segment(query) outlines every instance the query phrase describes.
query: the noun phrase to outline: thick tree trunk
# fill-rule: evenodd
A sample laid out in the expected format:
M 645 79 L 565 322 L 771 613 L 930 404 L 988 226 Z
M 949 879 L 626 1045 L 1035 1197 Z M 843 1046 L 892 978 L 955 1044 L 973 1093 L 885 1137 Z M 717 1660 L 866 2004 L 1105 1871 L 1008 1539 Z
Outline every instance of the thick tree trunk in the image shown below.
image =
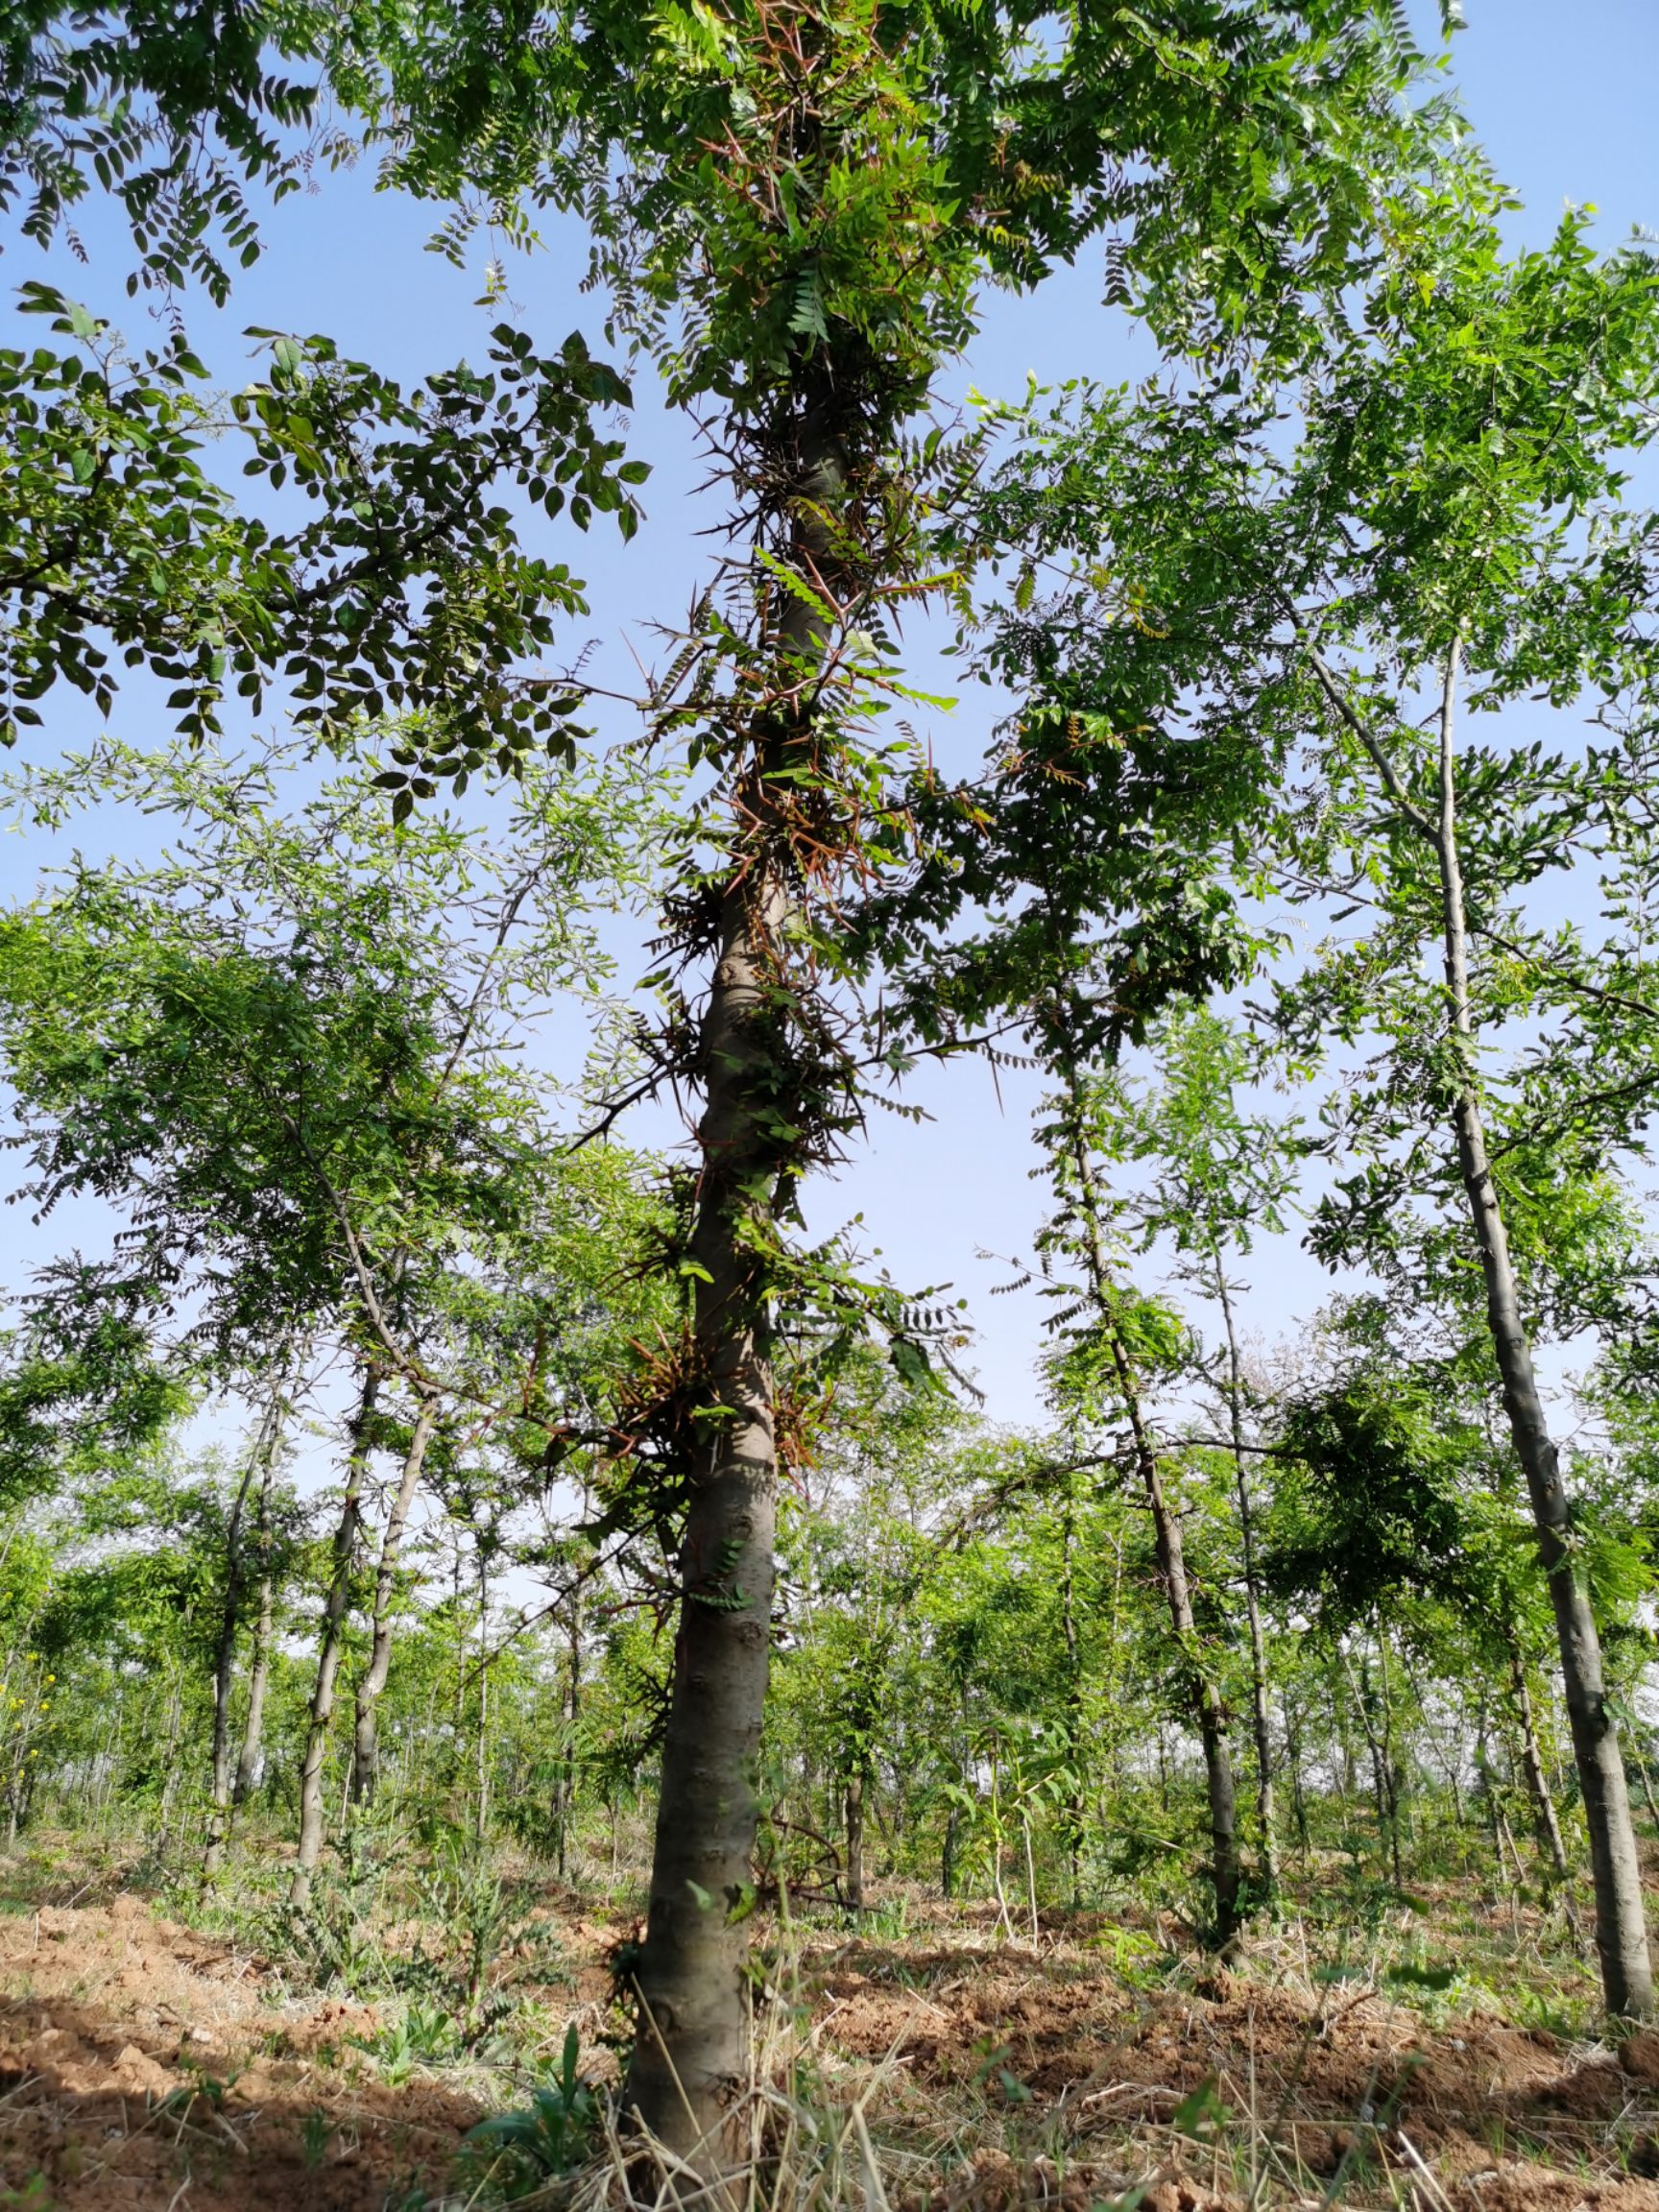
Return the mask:
M 370 1657 L 355 1690 L 353 1751 L 350 1788 L 353 1804 L 372 1805 L 378 1778 L 377 1705 L 388 1677 L 392 1647 L 392 1607 L 403 1537 L 437 1420 L 437 1402 L 429 1393 L 421 1393 L 397 1485 L 390 1505 L 377 1558 L 372 1606 Z
M 1446 983 L 1454 1040 L 1464 1058 L 1465 1076 L 1452 1106 L 1457 1159 L 1484 1276 L 1488 1319 L 1511 1436 L 1524 1472 L 1555 1619 L 1571 1734 L 1589 1837 L 1596 1907 L 1596 1937 L 1605 2002 L 1615 2015 L 1647 2015 L 1655 2007 L 1637 1848 L 1618 1732 L 1605 1694 L 1599 1632 L 1585 1581 L 1575 1565 L 1568 1499 L 1536 1378 L 1477 1092 L 1467 958 L 1467 919 L 1457 840 L 1453 720 L 1459 659 L 1455 648 L 1448 657 L 1440 726 L 1439 820 L 1431 829 L 1441 878 Z
M 679 1564 L 682 1596 L 657 1820 L 647 1931 L 636 1973 L 641 2016 L 626 2087 L 627 2103 L 655 2133 L 697 2165 L 719 2162 L 726 2118 L 748 2078 L 748 2014 L 742 1973 L 745 1912 L 757 1815 L 756 1774 L 769 1659 L 777 1495 L 770 1343 L 753 1290 L 754 1262 L 740 1236 L 742 1176 L 762 1147 L 757 1126 L 769 964 L 764 940 L 782 919 L 780 891 L 746 881 L 730 886 L 723 902 L 721 946 L 702 1035 L 709 1094 L 700 1132 L 705 1166 L 690 1256 L 705 1277 L 697 1283 L 695 1335 L 704 1369 L 699 1395 L 723 1408 L 694 1471 Z
M 1252 1719 L 1258 1780 L 1258 1816 L 1261 1834 L 1262 1886 L 1269 1904 L 1278 1898 L 1280 1875 L 1269 1705 L 1269 1688 L 1255 1545 L 1254 1513 L 1246 1468 L 1241 1365 L 1230 1291 L 1218 1253 L 1215 1259 L 1215 1276 L 1224 1321 L 1228 1354 L 1228 1402 L 1242 1553 L 1252 1679 Z
M 784 934 L 791 903 L 790 860 L 776 811 L 795 787 L 769 780 L 806 753 L 811 709 L 789 704 L 767 709 L 733 794 L 742 845 L 718 902 L 714 971 L 699 1037 L 701 1177 L 688 1256 L 696 1268 L 693 1326 L 698 1403 L 720 1409 L 689 1451 L 686 1516 L 679 1565 L 681 1601 L 661 1774 L 646 1934 L 636 1972 L 639 2017 L 624 2104 L 697 2170 L 713 2175 L 739 2153 L 730 2118 L 749 2075 L 749 2008 L 743 1972 L 757 1815 L 757 1769 L 769 1664 L 777 1496 L 777 1457 L 765 1247 L 799 1167 L 799 1146 L 787 1132 L 805 1113 L 791 1066 L 802 1046 L 785 1005 Z M 791 524 L 794 564 L 813 587 L 835 589 L 843 559 L 833 519 L 846 493 L 846 458 L 835 432 L 809 408 L 775 443 L 795 491 Z M 778 692 L 801 696 L 803 669 L 822 656 L 826 621 L 810 603 L 782 592 L 775 656 Z
M 333 1710 L 361 1519 L 362 1493 L 369 1460 L 369 1434 L 380 1389 L 380 1372 L 372 1366 L 366 1370 L 358 1407 L 352 1425 L 340 1514 L 333 1542 L 330 1577 L 325 1600 L 300 1780 L 300 1832 L 290 1900 L 297 1907 L 305 1903 L 323 1848 L 325 1825 L 323 1773 Z

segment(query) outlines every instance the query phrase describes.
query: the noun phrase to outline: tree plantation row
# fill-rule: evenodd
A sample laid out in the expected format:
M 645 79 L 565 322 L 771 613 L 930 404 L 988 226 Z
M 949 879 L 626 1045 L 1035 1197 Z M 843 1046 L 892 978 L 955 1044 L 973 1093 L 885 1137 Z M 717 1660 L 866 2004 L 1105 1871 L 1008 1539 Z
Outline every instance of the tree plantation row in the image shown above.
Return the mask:
M 19 295 L 45 338 L 0 353 L 0 665 L 11 815 L 54 863 L 0 922 L 0 1032 L 22 1196 L 58 1257 L 18 1281 L 0 1377 L 8 1826 L 142 1835 L 153 1863 L 213 1892 L 281 1851 L 288 1925 L 325 1941 L 353 1870 L 414 1840 L 462 1876 L 506 1849 L 595 1884 L 649 1873 L 643 1925 L 613 1961 L 631 2027 L 618 2107 L 706 2191 L 744 2159 L 757 1932 L 796 1910 L 872 1913 L 893 1881 L 986 1902 L 1009 1938 L 1055 1911 L 1139 1897 L 1228 1959 L 1336 1863 L 1352 1905 L 1446 1872 L 1545 1898 L 1622 2020 L 1654 2008 L 1634 1793 L 1647 1799 L 1655 1370 L 1645 1151 L 1659 1026 L 1652 938 L 1659 533 L 1638 492 L 1659 407 L 1659 263 L 1644 239 L 1604 252 L 1575 207 L 1535 247 L 1403 9 L 1374 0 L 1166 0 L 1146 9 L 782 0 L 637 7 L 54 9 L 41 0 L 0 43 L 0 206 L 56 274 L 95 213 L 153 346 L 40 278 Z M 556 352 L 510 318 L 413 387 L 322 338 L 256 331 L 252 381 L 220 391 L 199 355 L 300 186 L 362 155 L 463 267 L 488 243 L 487 314 L 513 301 L 495 249 L 579 238 L 589 270 Z M 973 1058 L 1040 1097 L 1025 1158 L 1002 1135 L 983 1172 L 1034 1178 L 1033 1233 L 1004 1286 L 1042 1313 L 1042 1424 L 1008 1428 L 974 1390 L 974 1314 L 939 1284 L 895 1281 L 805 1192 L 915 1102 L 919 1068 Z M 1161 366 L 1139 384 L 1100 381 L 1090 344 L 1014 397 L 949 404 L 990 299 L 1086 262 Z M 689 613 L 666 622 L 632 386 L 654 373 L 708 462 Z M 591 671 L 573 549 L 613 517 L 661 652 L 630 694 Z M 1334 1279 L 1317 1318 L 1287 1332 L 1273 1283 L 1298 1238 Z M 976 766 L 940 766 L 931 735 L 970 723 Z

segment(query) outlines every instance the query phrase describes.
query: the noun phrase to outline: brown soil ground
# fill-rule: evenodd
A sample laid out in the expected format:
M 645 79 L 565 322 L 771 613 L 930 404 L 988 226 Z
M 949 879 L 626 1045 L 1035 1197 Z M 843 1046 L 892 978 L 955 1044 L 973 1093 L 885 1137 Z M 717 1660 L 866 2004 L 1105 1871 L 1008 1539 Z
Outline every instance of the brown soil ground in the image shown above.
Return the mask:
M 81 2212 L 195 2207 L 308 2206 L 319 2212 L 379 2212 L 390 2190 L 442 2176 L 463 2132 L 482 2115 L 476 2103 L 430 2077 L 390 2090 L 348 2039 L 373 2031 L 376 2008 L 325 1998 L 284 2002 L 261 1961 L 155 1915 L 140 1899 L 119 1896 L 107 1908 L 50 1908 L 0 1920 L 0 2176 L 16 2191 L 44 2175 L 46 2201 Z
M 1130 1994 L 1097 1964 L 1057 1947 L 1052 1953 L 846 1950 L 814 1967 L 822 2033 L 848 2055 L 893 2061 L 935 2092 L 974 2085 L 1042 2118 L 1098 2190 L 1162 2173 L 1151 2212 L 1175 2212 L 1201 2198 L 1237 2199 L 1264 2169 L 1268 2201 L 1411 2200 L 1425 2212 L 1467 2205 L 1469 2212 L 1659 2212 L 1659 2035 L 1637 2035 L 1616 2052 L 1464 2013 L 1438 2029 L 1386 1992 L 1347 1983 L 1318 1992 L 1273 1979 L 1270 1960 L 1252 1958 L 1243 1973 L 1213 1972 L 1192 1988 Z M 1011 2176 L 999 2169 L 989 2199 L 1006 2200 Z
M 865 2092 L 872 2129 L 890 2156 L 892 2212 L 1001 2212 L 1019 2200 L 1084 2207 L 1138 2187 L 1144 2212 L 1244 2206 L 1259 2176 L 1262 2205 L 1388 2204 L 1439 2212 L 1659 2212 L 1659 2035 L 1641 2034 L 1616 2050 L 1505 2025 L 1487 2008 L 1448 2008 L 1439 2025 L 1386 1992 L 1352 1980 L 1320 1986 L 1283 1938 L 1263 1938 L 1236 1972 L 1190 1972 L 1135 1987 L 1080 1922 L 1025 1946 L 993 1943 L 989 1930 L 959 1914 L 952 1925 L 892 1943 L 808 1936 L 797 1964 L 801 2025 L 819 2094 L 844 2104 Z M 478 2073 L 418 2070 L 395 2086 L 357 2043 L 398 2008 L 290 1992 L 270 1961 L 164 1918 L 137 1895 L 115 1893 L 104 1904 L 51 1905 L 0 1916 L 0 2204 L 76 2212 L 383 2212 L 423 2188 L 441 2196 L 462 2136 L 512 2085 Z M 626 1930 L 570 1911 L 559 1921 L 566 1979 L 541 1993 L 547 2007 L 578 2017 L 589 2050 L 610 1989 L 605 1953 Z

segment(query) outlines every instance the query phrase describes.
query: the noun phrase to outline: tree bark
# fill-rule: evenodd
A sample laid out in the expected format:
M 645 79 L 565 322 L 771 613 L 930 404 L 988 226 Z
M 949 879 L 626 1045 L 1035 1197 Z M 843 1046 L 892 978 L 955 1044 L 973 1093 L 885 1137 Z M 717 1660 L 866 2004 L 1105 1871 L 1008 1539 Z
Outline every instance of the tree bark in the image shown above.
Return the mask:
M 1198 1656 L 1199 1642 L 1185 1562 L 1180 1518 L 1167 1504 L 1155 1454 L 1150 1450 L 1140 1423 L 1138 1403 L 1132 1421 L 1142 1478 L 1153 1520 L 1157 1559 L 1199 1734 L 1205 1768 L 1212 1848 L 1211 1869 L 1215 1908 L 1214 1938 L 1218 1948 L 1226 1949 L 1236 1938 L 1239 1923 L 1240 1870 L 1238 1846 L 1236 1792 L 1222 1702 L 1214 1681 Z
M 1291 1795 L 1291 1814 L 1298 1840 L 1305 1854 L 1310 1847 L 1310 1834 L 1303 1772 L 1300 1718 L 1294 1701 L 1287 1692 L 1283 1699 L 1286 1753 L 1289 1768 Z
M 226 1539 L 226 1586 L 215 1655 L 211 1736 L 209 1815 L 203 1857 L 203 1879 L 209 1882 L 219 1873 L 233 1802 L 230 1750 L 230 1705 L 233 1687 L 235 1651 L 246 1593 L 247 1569 L 242 1541 L 242 1527 L 249 1494 L 257 1477 L 260 1486 L 259 1519 L 263 1525 L 284 1410 L 282 1378 L 278 1378 L 264 1408 L 229 1516 Z
M 1082 1660 L 1075 1613 L 1074 1568 L 1074 1501 L 1068 1494 L 1063 1520 L 1062 1633 L 1067 1659 L 1067 1717 L 1070 1773 L 1064 1807 L 1064 1831 L 1070 1874 L 1071 1908 L 1076 1911 L 1081 1905 L 1081 1857 L 1085 1829 L 1083 1760 L 1084 1738 Z
M 855 1767 L 847 1777 L 844 1798 L 846 1863 L 845 1887 L 847 1908 L 854 1912 L 862 1912 L 864 1906 L 864 1845 L 865 1780 L 863 1772 Z
M 1218 1252 L 1215 1256 L 1215 1277 L 1225 1327 L 1228 1356 L 1228 1403 L 1241 1543 L 1252 1676 L 1252 1717 L 1258 1778 L 1258 1818 L 1261 1831 L 1262 1886 L 1269 1905 L 1278 1899 L 1280 1875 L 1269 1705 L 1269 1688 L 1255 1547 L 1254 1516 L 1246 1467 L 1241 1365 L 1229 1286 Z
M 403 1536 L 437 1421 L 437 1401 L 429 1392 L 420 1394 L 416 1419 L 380 1542 L 372 1603 L 370 1655 L 354 1695 L 353 1754 L 350 1788 L 352 1804 L 371 1806 L 378 1781 L 377 1706 L 388 1678 L 393 1639 L 391 1612 Z
M 1529 1686 L 1519 1638 L 1511 1627 L 1507 1638 L 1511 1671 L 1511 1688 L 1522 1748 L 1522 1762 L 1534 1813 L 1534 1823 L 1540 1848 L 1548 1862 L 1551 1886 L 1566 1889 L 1571 1884 L 1571 1871 L 1553 1796 L 1542 1757 Z
M 1387 1851 L 1395 1887 L 1403 1887 L 1397 1796 L 1394 1785 L 1390 1739 L 1385 1710 L 1382 1733 L 1378 1727 L 1379 1700 L 1372 1681 L 1369 1657 L 1362 1651 L 1357 1678 L 1346 1653 L 1342 1656 L 1348 1669 L 1371 1761 L 1380 1846 Z M 1377 1631 L 1381 1647 L 1381 1628 Z
M 158 1862 L 165 1861 L 172 1839 L 172 1817 L 180 1771 L 180 1755 L 182 1715 L 182 1668 L 176 1665 L 171 1687 L 162 1761 L 162 1785 L 158 1806 L 157 1824 L 153 1854 Z
M 264 1707 L 269 1679 L 274 1603 L 274 1577 L 266 1572 L 259 1583 L 259 1608 L 255 1623 L 250 1666 L 248 1701 L 231 1801 L 233 1808 L 239 1810 L 246 1804 L 257 1784 L 262 1762 Z
M 955 1866 L 959 1818 L 958 1807 L 952 1801 L 948 1807 L 944 1835 L 942 1839 L 940 1870 L 940 1894 L 943 1901 L 953 1901 L 955 1886 Z
M 722 1407 L 693 1474 L 679 1564 L 681 1599 L 656 1831 L 646 1936 L 635 1975 L 641 2015 L 625 2097 L 645 2126 L 696 2166 L 720 2162 L 724 2123 L 748 2076 L 748 2017 L 741 1973 L 745 1938 L 740 1930 L 757 1818 L 756 1770 L 768 1671 L 776 1513 L 776 1457 L 769 1333 L 755 1293 L 753 1258 L 740 1236 L 744 1174 L 768 1154 L 758 1130 L 771 936 L 782 920 L 781 886 L 743 881 L 729 885 L 722 903 L 720 949 L 701 1038 L 708 1097 L 699 1131 L 704 1165 L 690 1256 L 703 1274 L 696 1286 L 694 1329 L 706 1402 Z
M 693 1323 L 705 1401 L 722 1408 L 693 1473 L 679 1563 L 681 1598 L 656 1829 L 647 1931 L 635 1973 L 640 2018 L 624 2095 L 640 2121 L 697 2169 L 721 2163 L 726 2118 L 748 2079 L 748 2015 L 741 1972 L 745 1939 L 740 1928 L 757 1820 L 756 1771 L 768 1671 L 776 1513 L 776 1456 L 769 1332 L 755 1294 L 753 1259 L 740 1237 L 743 1175 L 768 1154 L 758 1130 L 771 935 L 782 919 L 781 887 L 745 880 L 729 885 L 722 903 L 720 949 L 701 1038 L 708 1096 L 699 1133 L 704 1164 L 690 1256 L 699 1268 Z
M 479 1696 L 475 1765 L 476 1784 L 476 1838 L 481 1854 L 485 1844 L 491 1803 L 491 1773 L 489 1753 L 490 1682 L 488 1641 L 489 1559 L 481 1530 L 478 1545 L 479 1623 L 479 1647 L 478 1669 Z
M 228 1828 L 232 1783 L 230 1754 L 229 1709 L 233 1686 L 235 1647 L 241 1614 L 244 1577 L 240 1552 L 240 1524 L 252 1471 L 252 1463 L 243 1475 L 228 1532 L 227 1586 L 215 1655 L 211 1730 L 209 1812 L 202 1865 L 203 1880 L 212 1882 L 219 1870 Z
M 1212 1844 L 1211 1874 L 1214 1897 L 1214 1939 L 1217 1949 L 1229 1949 L 1238 1933 L 1240 1875 L 1237 1830 L 1236 1792 L 1222 1700 L 1202 1659 L 1186 1567 L 1181 1521 L 1166 1502 L 1157 1453 L 1144 1424 L 1138 1381 L 1115 1319 L 1115 1294 L 1095 1199 L 1093 1173 L 1083 1132 L 1079 1081 L 1074 1064 L 1064 1066 L 1070 1104 L 1070 1140 L 1085 1230 L 1086 1260 L 1095 1308 L 1105 1328 L 1118 1389 L 1129 1421 L 1135 1455 L 1152 1517 L 1159 1576 L 1169 1607 L 1180 1667 L 1201 1742 Z
M 1396 1887 L 1403 1887 L 1401 1858 L 1403 1841 L 1415 1840 L 1409 1824 L 1408 1777 L 1401 1760 L 1396 1727 L 1388 1643 L 1379 1619 L 1377 1625 L 1378 1671 L 1381 1691 L 1382 1735 L 1391 1828 L 1392 1855 Z
M 325 1828 L 323 1775 L 361 1523 L 362 1494 L 369 1459 L 369 1434 L 378 1399 L 381 1377 L 373 1364 L 366 1369 L 357 1411 L 352 1422 L 341 1509 L 333 1542 L 330 1578 L 325 1601 L 300 1781 L 300 1833 L 290 1898 L 295 1907 L 305 1904 L 322 1852 Z
M 255 1457 L 251 1456 L 239 1484 L 227 1531 L 226 1587 L 213 1669 L 209 1807 L 202 1867 L 203 1881 L 211 1882 L 219 1871 L 228 1826 L 231 1791 L 229 1711 L 233 1686 L 235 1647 L 240 1624 L 245 1577 L 241 1550 L 241 1527 L 247 1497 L 255 1470 Z
M 1570 1508 L 1534 1369 L 1475 1080 L 1476 1037 L 1471 1015 L 1465 899 L 1457 838 L 1453 726 L 1460 656 L 1455 644 L 1447 657 L 1440 720 L 1438 821 L 1430 826 L 1440 871 L 1445 976 L 1453 1037 L 1463 1065 L 1452 1110 L 1459 1170 L 1482 1266 L 1488 1320 L 1511 1437 L 1525 1475 L 1556 1624 L 1569 1722 L 1589 1837 L 1596 1908 L 1596 1938 L 1605 2002 L 1615 2015 L 1646 2016 L 1654 2009 L 1654 1991 L 1635 1837 L 1617 1727 L 1606 1698 L 1599 1633 L 1586 1584 L 1575 1565 Z
M 696 1269 L 691 1334 L 699 1403 L 720 1408 L 690 1448 L 685 1523 L 679 1562 L 681 1597 L 645 1936 L 635 1975 L 640 2014 L 623 2101 L 697 2172 L 718 2173 L 739 2150 L 728 2122 L 749 2073 L 749 2016 L 742 1968 L 758 1802 L 756 1786 L 770 1652 L 778 1472 L 765 1249 L 799 1166 L 798 1150 L 778 1129 L 797 1118 L 799 1078 L 785 1071 L 798 1044 L 783 1028 L 783 940 L 791 899 L 788 853 L 770 781 L 810 733 L 810 709 L 767 709 L 733 797 L 747 830 L 719 900 L 714 969 L 697 1047 L 705 1105 L 697 1135 L 702 1160 L 689 1256 Z M 798 419 L 786 466 L 793 485 L 792 547 L 798 570 L 828 585 L 839 561 L 832 517 L 846 491 L 846 458 L 832 428 L 808 406 Z M 780 691 L 800 692 L 802 667 L 823 654 L 825 617 L 789 593 L 774 635 Z
M 577 1735 L 581 1707 L 581 1585 L 571 1591 L 566 1635 L 567 1679 L 563 1719 L 565 1742 L 556 1782 L 553 1806 L 556 1845 L 556 1870 L 561 1881 L 565 1880 L 569 1851 L 569 1828 L 574 1816 L 577 1790 Z M 613 1816 L 613 1854 L 614 1858 L 615 1821 Z

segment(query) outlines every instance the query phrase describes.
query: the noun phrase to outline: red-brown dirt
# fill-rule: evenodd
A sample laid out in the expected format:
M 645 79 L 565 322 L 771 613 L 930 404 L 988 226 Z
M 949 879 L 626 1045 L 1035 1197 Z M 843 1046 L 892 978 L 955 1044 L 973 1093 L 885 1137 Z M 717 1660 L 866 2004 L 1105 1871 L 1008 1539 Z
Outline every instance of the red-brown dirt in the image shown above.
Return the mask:
M 43 2175 L 49 2200 L 77 2212 L 115 2212 L 115 2208 L 306 2206 L 320 2212 L 379 2212 L 390 2188 L 441 2176 L 480 2108 L 471 2099 L 427 2078 L 389 2089 L 348 2039 L 375 2026 L 375 2008 L 325 1998 L 282 2002 L 258 1960 L 154 1914 L 139 1899 L 118 1896 L 108 1909 L 52 1909 L 0 1920 L 0 2175 L 16 2191 Z
M 1202 2142 L 1212 2136 L 1251 2141 L 1283 2188 L 1317 2202 L 1341 2169 L 1343 2197 L 1387 2198 L 1390 2173 L 1425 2212 L 1457 2201 L 1491 2212 L 1659 2212 L 1659 2036 L 1640 2034 L 1616 2054 L 1474 2013 L 1436 2029 L 1384 1991 L 1341 1983 L 1322 1991 L 1250 1972 L 1210 1974 L 1196 1989 L 1131 1992 L 1095 1961 L 1072 1952 L 896 1950 L 850 1945 L 807 1962 L 822 1999 L 819 2032 L 844 2053 L 877 2061 L 894 2054 L 912 2080 L 945 2093 L 953 2083 L 1062 2119 L 1073 2155 L 1094 2165 L 1110 2144 L 1125 2180 L 1156 2151 L 1194 2171 L 1161 2183 L 1144 2201 L 1158 2212 L 1182 2212 L 1167 2190 L 1238 2191 Z M 1196 2115 L 1197 2143 L 1170 2125 L 1207 2082 L 1222 2111 Z
M 1262 2205 L 1354 2200 L 1445 2212 L 1659 2212 L 1659 2036 L 1639 2035 L 1622 2049 L 1571 2044 L 1464 2008 L 1436 2026 L 1387 1994 L 1349 1982 L 1320 1987 L 1288 1972 L 1267 1942 L 1237 1974 L 1214 1973 L 1191 1987 L 1132 1986 L 1075 1932 L 1022 1948 L 962 1930 L 904 1943 L 808 1940 L 798 1964 L 808 2040 L 831 2095 L 867 2088 L 871 2130 L 894 2154 L 893 2211 L 999 2212 L 1017 2202 L 1061 2202 L 1072 2212 L 1138 2186 L 1143 2212 L 1206 2212 L 1242 2205 L 1259 2172 Z M 465 2132 L 505 2089 L 476 2075 L 417 2071 L 394 2085 L 356 2042 L 397 2008 L 289 1992 L 268 1960 L 162 1917 L 136 1895 L 0 1917 L 0 2202 L 74 2212 L 382 2212 L 422 2188 L 441 2193 Z M 626 1930 L 569 1914 L 560 1924 L 567 1979 L 544 1995 L 592 2031 L 607 1988 L 604 1952 Z

